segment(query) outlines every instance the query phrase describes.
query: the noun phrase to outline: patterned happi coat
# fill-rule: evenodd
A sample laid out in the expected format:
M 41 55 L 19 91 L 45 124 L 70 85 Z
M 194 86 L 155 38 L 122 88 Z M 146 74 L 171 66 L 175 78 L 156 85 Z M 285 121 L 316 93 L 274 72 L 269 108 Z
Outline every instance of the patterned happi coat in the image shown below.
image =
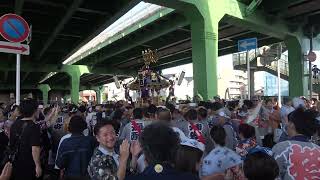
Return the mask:
M 117 180 L 117 171 L 118 169 L 117 164 L 113 157 L 110 155 L 106 155 L 103 153 L 97 148 L 96 148 L 90 162 L 88 167 L 88 171 L 89 175 L 92 180 Z

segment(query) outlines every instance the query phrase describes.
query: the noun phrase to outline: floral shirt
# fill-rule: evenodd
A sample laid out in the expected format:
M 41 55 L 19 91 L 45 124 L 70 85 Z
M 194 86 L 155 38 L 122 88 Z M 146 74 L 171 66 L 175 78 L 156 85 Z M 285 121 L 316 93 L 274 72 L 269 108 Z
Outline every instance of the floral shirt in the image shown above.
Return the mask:
M 239 145 L 238 143 L 236 147 L 236 151 L 242 158 L 242 159 L 246 157 L 246 156 L 250 150 L 251 149 L 257 146 L 256 138 L 255 137 L 253 138 L 249 138 L 245 140 L 239 142 Z
M 102 147 L 97 147 L 94 152 L 88 167 L 88 171 L 89 175 L 92 180 L 116 180 L 118 179 L 117 174 L 118 166 L 116 161 L 115 158 L 118 158 L 118 155 L 114 153 L 114 155 L 113 155 L 109 153 L 101 152 L 104 151 L 100 148 Z

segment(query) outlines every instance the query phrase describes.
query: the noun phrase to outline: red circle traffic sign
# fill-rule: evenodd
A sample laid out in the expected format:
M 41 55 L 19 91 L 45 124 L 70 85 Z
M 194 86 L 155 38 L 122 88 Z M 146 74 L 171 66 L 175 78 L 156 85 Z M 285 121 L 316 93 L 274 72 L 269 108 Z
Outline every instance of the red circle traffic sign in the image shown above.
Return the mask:
M 11 42 L 19 43 L 20 42 L 24 41 L 28 38 L 30 31 L 29 25 L 28 24 L 22 17 L 15 14 L 6 14 L 0 17 L 0 33 L 3 38 Z
M 315 53 L 312 51 L 310 51 L 307 56 L 307 57 L 310 62 L 314 62 L 316 59 L 317 58 L 316 53 Z

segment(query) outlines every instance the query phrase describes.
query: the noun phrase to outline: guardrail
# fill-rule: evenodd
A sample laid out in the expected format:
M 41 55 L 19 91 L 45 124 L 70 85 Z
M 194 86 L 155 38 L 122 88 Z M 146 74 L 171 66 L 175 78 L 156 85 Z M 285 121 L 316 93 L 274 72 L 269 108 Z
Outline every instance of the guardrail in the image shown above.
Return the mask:
M 247 64 L 246 55 L 248 53 L 244 52 L 239 52 L 241 53 L 237 53 L 233 54 L 233 66 L 236 66 L 243 65 Z M 249 58 L 250 62 L 255 59 L 255 57 L 260 55 L 259 50 L 258 48 L 257 50 L 253 50 L 249 51 Z
M 257 66 L 262 66 L 270 69 L 274 71 L 277 71 L 277 62 L 279 62 L 280 68 L 280 73 L 284 75 L 289 76 L 289 71 L 288 56 L 283 54 L 282 53 L 280 61 L 279 59 L 278 61 L 277 58 L 272 62 L 268 64 L 264 65 L 257 64 Z M 247 62 L 246 57 L 247 53 L 245 52 L 239 52 L 241 53 L 237 53 L 233 54 L 233 65 L 234 67 L 241 66 L 245 66 L 246 68 Z M 251 51 L 249 51 L 249 58 L 250 62 L 251 62 L 257 58 L 258 62 L 261 55 L 258 52 L 258 50 L 256 54 L 255 50 Z
M 284 75 L 289 76 L 289 68 L 288 59 L 286 58 L 287 59 L 282 59 L 272 62 L 271 65 L 265 65 L 265 67 L 277 72 L 277 63 L 281 63 L 279 64 L 280 68 L 280 73 Z

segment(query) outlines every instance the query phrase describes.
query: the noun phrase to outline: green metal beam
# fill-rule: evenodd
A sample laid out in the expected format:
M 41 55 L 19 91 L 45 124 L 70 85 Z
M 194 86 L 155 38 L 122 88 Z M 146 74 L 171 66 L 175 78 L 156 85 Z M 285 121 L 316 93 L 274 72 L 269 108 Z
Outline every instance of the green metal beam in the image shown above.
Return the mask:
M 162 6 L 172 8 L 178 11 L 182 12 L 191 11 L 195 10 L 195 6 L 192 4 L 192 0 L 144 0 L 144 2 L 146 2 L 159 5 Z M 196 15 L 195 13 L 194 15 Z
M 168 33 L 173 31 L 188 24 L 188 21 L 184 18 L 180 16 L 176 17 L 174 18 L 176 19 L 172 19 L 169 21 L 164 23 L 160 28 L 149 31 L 143 34 L 138 35 L 131 39 L 130 42 L 126 41 L 121 44 L 120 49 L 113 48 L 106 54 L 102 55 L 102 57 L 95 60 L 93 64 L 96 64 L 121 53 L 129 50 L 142 44 L 157 38 Z
M 38 84 L 33 84 L 35 85 L 29 84 L 21 84 L 21 87 L 19 87 L 23 90 L 28 90 L 39 89 Z M 4 84 L 0 85 L 0 90 L 15 90 L 16 88 L 14 84 Z M 51 89 L 64 90 L 69 90 L 68 87 L 63 86 L 59 86 L 55 85 L 57 86 L 51 86 Z
M 86 84 L 88 82 L 92 82 L 97 80 L 100 79 L 105 78 L 105 76 L 101 75 L 93 77 L 90 78 L 85 80 Z
M 224 22 L 230 23 L 239 27 L 242 27 L 281 39 L 284 39 L 289 36 L 298 37 L 296 36 L 301 36 L 301 32 L 296 32 L 294 33 L 290 32 L 286 21 L 273 17 L 273 22 L 266 20 L 271 16 L 261 11 L 255 10 L 261 2 L 255 0 L 249 7 L 241 2 L 234 0 L 205 0 L 201 1 L 183 0 L 173 0 L 169 1 L 163 0 L 146 0 L 150 2 L 168 7 L 176 8 L 184 13 L 191 25 L 192 49 L 192 54 L 194 73 L 194 80 L 195 84 L 194 89 L 195 94 L 199 93 L 206 99 L 210 98 L 217 93 L 218 88 L 217 77 L 217 71 L 216 67 L 218 54 L 218 24 L 223 17 Z M 296 94 L 300 93 L 300 89 L 292 93 Z
M 131 75 L 135 73 L 136 72 L 126 70 L 122 70 L 112 67 L 93 67 L 82 65 L 67 65 L 59 64 L 61 65 L 49 64 L 43 64 L 41 65 L 37 63 L 30 63 L 22 60 L 21 65 L 21 72 L 67 72 L 69 68 L 70 69 L 80 67 L 87 70 L 89 72 L 87 73 L 102 74 L 125 75 Z M 16 68 L 14 64 L 9 64 L 5 62 L 0 62 L 0 70 L 7 71 L 13 71 L 17 70 L 14 68 Z
M 140 0 L 122 0 L 120 1 L 124 4 L 129 4 L 124 8 L 123 8 L 111 18 L 108 18 L 97 30 L 96 28 L 92 34 L 91 34 L 75 48 L 68 54 L 67 54 L 63 60 L 70 56 L 76 52 L 83 46 L 103 31 L 126 13 L 139 3 L 142 1 Z M 92 51 L 92 53 L 101 48 L 102 46 L 99 48 L 96 46 L 95 45 L 96 50 L 93 49 L 89 49 L 89 50 L 82 54 L 80 54 L 84 57 L 82 58 L 87 57 L 85 56 L 89 54 L 89 51 Z M 76 61 L 79 61 L 79 59 L 76 59 Z M 102 42 L 102 44 L 106 42 Z M 78 56 L 77 58 L 79 58 Z
M 66 76 L 62 76 L 59 78 L 57 78 L 57 76 L 55 76 L 56 78 L 55 79 L 51 79 L 50 82 L 51 83 L 57 83 L 63 81 L 68 77 Z M 42 79 L 43 79 L 43 78 L 42 77 Z M 50 79 L 50 78 L 49 77 L 49 79 Z
M 24 0 L 15 0 L 15 11 L 14 9 L 15 13 L 16 14 L 21 15 L 22 13 L 23 6 L 24 2 Z
M 199 18 L 199 15 L 208 20 L 209 21 L 216 19 L 220 19 L 224 16 L 224 21 L 240 27 L 245 27 L 251 30 L 259 32 L 268 35 L 281 39 L 285 39 L 286 36 L 298 36 L 302 35 L 299 28 L 299 32 L 290 32 L 287 26 L 288 22 L 279 18 L 270 15 L 260 10 L 255 11 L 250 15 L 246 14 L 248 6 L 243 3 L 236 0 L 205 0 L 201 1 L 183 0 L 173 0 L 169 1 L 165 0 L 145 0 L 148 2 L 168 7 L 175 8 L 179 11 L 183 11 L 184 13 L 190 20 Z M 267 17 L 272 17 L 273 19 L 270 23 L 267 19 Z M 294 0 L 296 3 L 302 0 Z M 198 9 L 198 14 L 197 11 L 195 9 Z M 287 5 L 290 3 L 288 1 Z M 228 17 L 225 16 L 228 15 Z
M 51 90 L 57 90 L 70 91 L 71 87 L 70 86 L 66 86 L 53 84 L 47 84 L 49 85 Z M 21 84 L 21 89 L 24 90 L 32 90 L 39 89 L 39 85 L 42 85 L 40 84 Z M 0 86 L 0 90 L 15 90 L 15 88 L 16 88 L 14 84 L 1 84 Z M 79 90 L 87 90 L 91 88 L 90 86 L 79 86 Z
M 247 7 L 246 11 L 246 15 L 248 16 L 253 14 L 254 12 L 262 2 L 264 0 L 252 0 L 248 7 Z
M 71 5 L 69 9 L 66 12 L 66 13 L 61 20 L 54 30 L 53 30 L 51 35 L 49 37 L 45 42 L 45 43 L 42 48 L 39 52 L 36 57 L 37 60 L 40 60 L 43 55 L 49 47 L 54 41 L 56 37 L 59 33 L 64 27 L 67 22 L 72 18 L 72 16 L 77 10 L 80 6 L 82 4 L 83 0 L 74 0 Z M 45 60 L 44 60 L 39 63 L 43 64 L 47 61 Z
M 169 57 L 174 56 L 178 54 L 185 53 L 189 51 L 191 51 L 191 42 L 190 38 L 188 38 L 183 40 L 174 42 L 174 43 L 166 45 L 167 46 L 163 47 L 157 49 L 158 63 L 161 63 Z M 144 65 L 144 61 L 141 54 L 140 56 L 139 56 L 132 58 L 113 64 L 111 65 L 113 65 L 120 68 L 125 67 L 135 68 L 137 69 Z M 175 59 L 170 59 L 173 60 Z
M 177 60 L 166 63 L 164 63 L 154 67 L 155 69 L 160 70 L 169 68 L 178 66 L 183 65 L 190 63 L 192 63 L 192 57 L 184 57 L 186 58 L 177 59 Z
M 110 18 L 109 14 L 105 16 L 107 16 L 107 20 L 99 27 L 97 29 L 93 29 L 93 33 L 92 33 L 87 37 L 81 43 L 80 42 L 76 48 L 75 48 L 68 54 L 62 59 L 58 61 L 61 62 L 67 58 L 68 57 L 69 57 L 76 52 L 83 46 L 103 31 L 109 26 L 113 23 L 123 15 L 130 10 L 141 1 L 139 0 L 121 0 L 121 3 L 124 4 L 128 4 L 126 7 L 121 9 L 114 17 Z M 47 4 L 55 4 L 41 1 L 40 3 Z M 48 73 L 41 78 L 41 80 L 46 77 L 47 77 Z M 79 8 L 76 10 L 80 11 L 84 9 L 83 8 Z M 91 53 L 92 52 L 88 53 L 91 54 Z M 65 6 L 64 8 L 66 8 Z
M 290 32 L 289 28 L 288 26 L 289 22 L 261 11 L 257 10 L 250 15 L 247 15 L 246 12 L 247 6 L 239 2 L 237 3 L 231 4 L 232 0 L 227 0 L 231 2 L 227 6 L 230 7 L 226 9 L 226 15 L 229 15 L 229 18 L 227 18 L 227 22 L 231 23 L 237 26 L 244 27 L 246 27 L 251 30 L 264 34 L 277 38 L 284 40 L 287 36 L 302 36 L 301 28 L 296 32 Z
M 7 81 L 9 71 L 8 70 L 4 72 L 4 75 L 3 80 L 5 81 L 2 81 L 6 83 Z
M 75 62 L 77 62 L 95 53 L 105 47 L 111 44 L 136 31 L 157 20 L 173 12 L 173 9 L 165 8 L 163 9 L 162 9 L 158 12 L 143 20 L 132 25 L 108 39 L 102 42 L 96 46 L 86 51 L 77 57 L 75 58 Z
M 22 82 L 25 81 L 30 73 L 31 72 L 26 72 L 25 74 L 21 79 Z
M 305 2 L 305 0 L 264 0 L 261 5 L 265 8 L 264 9 L 270 10 L 271 12 L 280 11 L 286 11 L 288 10 L 288 6 L 295 5 L 293 4 L 298 4 L 302 2 Z
M 15 84 L 1 84 L 0 86 L 0 90 L 15 90 L 16 88 Z M 21 84 L 20 89 L 25 90 L 27 90 L 38 89 L 37 85 L 31 85 Z

